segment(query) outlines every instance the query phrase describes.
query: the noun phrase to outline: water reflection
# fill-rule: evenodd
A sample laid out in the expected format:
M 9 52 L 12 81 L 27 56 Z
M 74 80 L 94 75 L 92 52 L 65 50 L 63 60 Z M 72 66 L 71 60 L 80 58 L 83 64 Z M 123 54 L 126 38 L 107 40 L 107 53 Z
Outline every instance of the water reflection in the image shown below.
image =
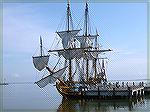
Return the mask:
M 116 111 L 114 112 L 119 111 L 117 112 L 121 111 L 126 110 L 124 111 L 129 111 L 136 110 L 136 105 L 140 104 L 144 104 L 144 98 L 142 97 L 135 99 L 130 100 L 132 99 L 126 99 L 122 100 L 116 99 L 118 100 L 91 100 L 93 99 L 87 100 L 84 99 L 80 100 L 72 100 L 62 99 L 62 101 L 60 105 L 57 110 L 57 112 L 108 112 L 112 111 L 110 112 Z

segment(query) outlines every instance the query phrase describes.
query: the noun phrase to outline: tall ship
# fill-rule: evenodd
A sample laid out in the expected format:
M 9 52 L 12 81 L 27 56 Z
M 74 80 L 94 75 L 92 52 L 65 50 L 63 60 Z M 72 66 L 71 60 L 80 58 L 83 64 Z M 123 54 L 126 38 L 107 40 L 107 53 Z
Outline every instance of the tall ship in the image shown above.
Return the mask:
M 78 29 L 74 29 L 70 7 L 70 2 L 68 1 L 67 5 L 66 18 L 65 25 L 66 25 L 65 29 L 60 30 L 56 31 L 58 37 L 60 41 L 59 43 L 61 47 L 57 49 L 52 49 L 48 50 L 48 55 L 45 55 L 43 51 L 43 44 L 41 36 L 40 39 L 40 54 L 37 56 L 33 56 L 33 61 L 34 67 L 39 71 L 43 71 L 45 68 L 48 72 L 48 75 L 42 77 L 39 81 L 35 82 L 40 88 L 42 88 L 49 84 L 54 84 L 55 82 L 55 85 L 59 93 L 65 98 L 94 98 L 117 97 L 122 97 L 131 96 L 135 94 L 133 90 L 135 89 L 124 84 L 120 87 L 118 83 L 114 84 L 108 83 L 108 80 L 106 74 L 106 66 L 105 68 L 106 60 L 107 58 L 102 55 L 106 52 L 109 52 L 113 50 L 109 49 L 102 49 L 101 45 L 99 43 L 98 38 L 99 36 L 97 30 L 95 29 L 94 33 L 91 32 L 90 21 L 89 9 L 89 5 L 86 1 L 85 7 L 83 23 L 82 27 Z M 50 65 L 48 64 L 49 60 L 49 58 L 53 56 L 54 54 L 57 58 L 58 60 L 56 64 L 57 65 L 52 64 Z M 143 94 L 143 88 L 142 84 L 139 86 L 140 90 L 140 94 Z

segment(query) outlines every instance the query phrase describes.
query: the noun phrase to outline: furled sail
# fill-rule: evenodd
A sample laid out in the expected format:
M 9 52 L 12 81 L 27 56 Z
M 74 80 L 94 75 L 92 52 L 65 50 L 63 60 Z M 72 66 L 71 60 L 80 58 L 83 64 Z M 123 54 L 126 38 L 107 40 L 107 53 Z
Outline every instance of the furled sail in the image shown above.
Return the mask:
M 56 32 L 60 37 L 62 40 L 63 48 L 66 48 L 70 47 L 71 43 L 71 40 L 72 42 L 74 38 L 80 30 L 68 30 L 70 31 L 66 31 Z
M 40 71 L 43 70 L 48 63 L 49 59 L 49 55 L 45 56 L 37 56 L 33 57 L 33 61 L 34 67 Z
M 41 88 L 45 87 L 46 85 L 50 83 L 51 84 L 55 82 L 56 80 L 60 78 L 66 69 L 68 67 L 65 67 L 61 69 L 55 72 L 54 72 L 51 74 L 47 76 L 36 82 L 35 83 Z

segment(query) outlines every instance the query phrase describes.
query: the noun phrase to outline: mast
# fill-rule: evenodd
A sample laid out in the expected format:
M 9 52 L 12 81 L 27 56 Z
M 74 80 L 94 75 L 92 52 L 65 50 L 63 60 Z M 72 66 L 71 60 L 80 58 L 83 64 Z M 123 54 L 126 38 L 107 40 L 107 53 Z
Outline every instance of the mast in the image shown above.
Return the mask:
M 72 82 L 72 62 L 70 58 L 69 61 L 69 81 Z
M 88 5 L 86 1 L 86 3 L 85 16 L 85 36 L 87 36 L 88 32 Z
M 42 39 L 40 35 L 40 55 L 42 56 L 43 55 L 42 52 Z
M 70 0 L 68 0 L 67 7 L 67 30 L 69 33 L 70 25 L 70 20 L 71 16 L 70 9 Z M 72 62 L 70 58 L 69 61 L 69 81 L 72 82 Z
M 68 0 L 67 7 L 67 30 L 69 33 L 70 28 L 73 29 L 73 23 L 71 15 L 70 6 L 70 0 Z
M 97 69 L 96 65 L 97 61 L 97 55 L 96 58 L 95 57 L 93 61 L 94 65 L 94 79 L 96 79 L 97 71 L 96 67 Z M 97 36 L 95 38 L 95 49 L 96 51 L 98 47 L 97 42 L 97 38 L 98 34 L 96 29 L 96 34 Z
M 85 42 L 84 45 L 87 41 L 88 29 L 88 5 L 86 1 L 86 3 L 85 16 Z M 86 81 L 88 81 L 89 75 L 89 60 L 87 58 L 86 63 Z
M 104 78 L 105 79 L 107 80 L 106 77 L 105 69 L 104 58 L 102 61 L 102 67 Z
M 96 79 L 97 71 L 96 67 L 96 63 L 97 59 L 95 58 L 93 62 L 94 68 L 94 79 Z
M 97 35 L 95 38 L 95 49 L 99 48 L 98 47 L 97 39 L 99 39 L 96 37 L 99 36 L 96 28 L 96 35 Z
M 34 67 L 38 70 L 40 71 L 44 69 L 47 65 L 49 60 L 49 55 L 44 55 L 43 46 L 42 42 L 42 38 L 40 35 L 40 54 L 37 56 L 32 56 L 33 60 Z
M 66 14 L 66 18 L 65 22 L 66 26 L 66 29 L 62 31 L 58 31 L 56 32 L 62 40 L 62 42 L 63 48 L 61 53 L 61 50 L 59 50 L 57 51 L 59 55 L 62 55 L 65 59 L 67 61 L 68 67 L 68 79 L 71 83 L 73 78 L 72 73 L 72 59 L 76 58 L 74 57 L 75 55 L 75 51 L 74 53 L 70 52 L 73 51 L 75 48 L 75 42 L 74 40 L 77 34 L 80 30 L 73 30 L 73 23 L 71 15 L 70 6 L 70 0 L 67 0 Z
M 69 23 L 70 17 L 69 19 L 70 15 L 70 1 L 68 0 L 67 7 L 67 31 L 69 31 L 69 25 L 70 27 Z

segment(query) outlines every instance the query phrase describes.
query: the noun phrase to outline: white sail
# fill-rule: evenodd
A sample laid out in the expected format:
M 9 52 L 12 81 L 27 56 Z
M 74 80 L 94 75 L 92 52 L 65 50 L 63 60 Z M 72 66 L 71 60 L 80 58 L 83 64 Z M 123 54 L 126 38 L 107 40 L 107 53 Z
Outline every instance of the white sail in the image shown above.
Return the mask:
M 45 87 L 46 85 L 50 83 L 51 84 L 55 82 L 56 80 L 60 78 L 66 69 L 68 67 L 65 67 L 47 76 L 36 82 L 35 83 L 41 88 Z
M 63 56 L 64 58 L 69 60 L 70 59 L 75 59 L 73 58 L 81 59 L 79 58 L 83 57 L 83 52 L 84 54 L 83 49 L 72 49 L 70 50 L 58 51 L 58 54 Z
M 50 75 L 48 76 L 44 78 L 43 78 L 40 80 L 36 82 L 35 83 L 41 88 L 45 87 L 46 85 L 50 83 L 54 83 L 56 79 Z
M 40 71 L 43 70 L 48 63 L 49 59 L 49 56 L 35 56 L 37 57 L 33 57 L 33 61 L 34 67 Z
M 93 50 L 85 50 L 85 53 L 84 58 L 90 60 L 92 60 L 98 57 L 98 54 L 100 54 L 104 52 L 111 51 L 113 51 L 109 49 L 105 50 L 101 50 L 97 49 L 99 50 L 95 49 Z
M 82 35 L 84 36 L 78 36 L 74 37 L 80 42 L 82 48 L 87 47 L 92 45 L 94 38 L 95 40 L 98 35 L 90 35 L 86 36 Z
M 79 80 L 83 79 L 84 74 L 83 70 L 80 65 L 80 60 L 77 59 L 75 60 L 76 64 L 76 68 L 79 76 Z
M 92 59 L 97 58 L 97 55 L 101 52 L 98 52 L 94 51 L 94 52 L 82 49 L 72 49 L 68 50 L 63 50 L 57 51 L 59 56 L 62 55 L 65 59 L 69 60 L 70 59 L 76 59 L 74 58 L 78 59 L 85 58 L 83 59 L 94 60 Z
M 71 43 L 72 42 L 74 38 L 80 30 L 69 30 L 71 31 L 66 31 L 56 32 L 60 37 L 62 40 L 63 48 L 67 48 L 70 47 Z
M 75 37 L 79 42 L 83 42 L 83 39 L 86 38 L 84 35 L 82 36 L 77 36 Z M 91 41 L 95 39 L 98 35 L 90 35 L 86 37 L 91 40 Z
M 85 54 L 84 59 L 93 60 L 95 58 L 96 58 L 93 53 L 87 52 L 85 52 Z

